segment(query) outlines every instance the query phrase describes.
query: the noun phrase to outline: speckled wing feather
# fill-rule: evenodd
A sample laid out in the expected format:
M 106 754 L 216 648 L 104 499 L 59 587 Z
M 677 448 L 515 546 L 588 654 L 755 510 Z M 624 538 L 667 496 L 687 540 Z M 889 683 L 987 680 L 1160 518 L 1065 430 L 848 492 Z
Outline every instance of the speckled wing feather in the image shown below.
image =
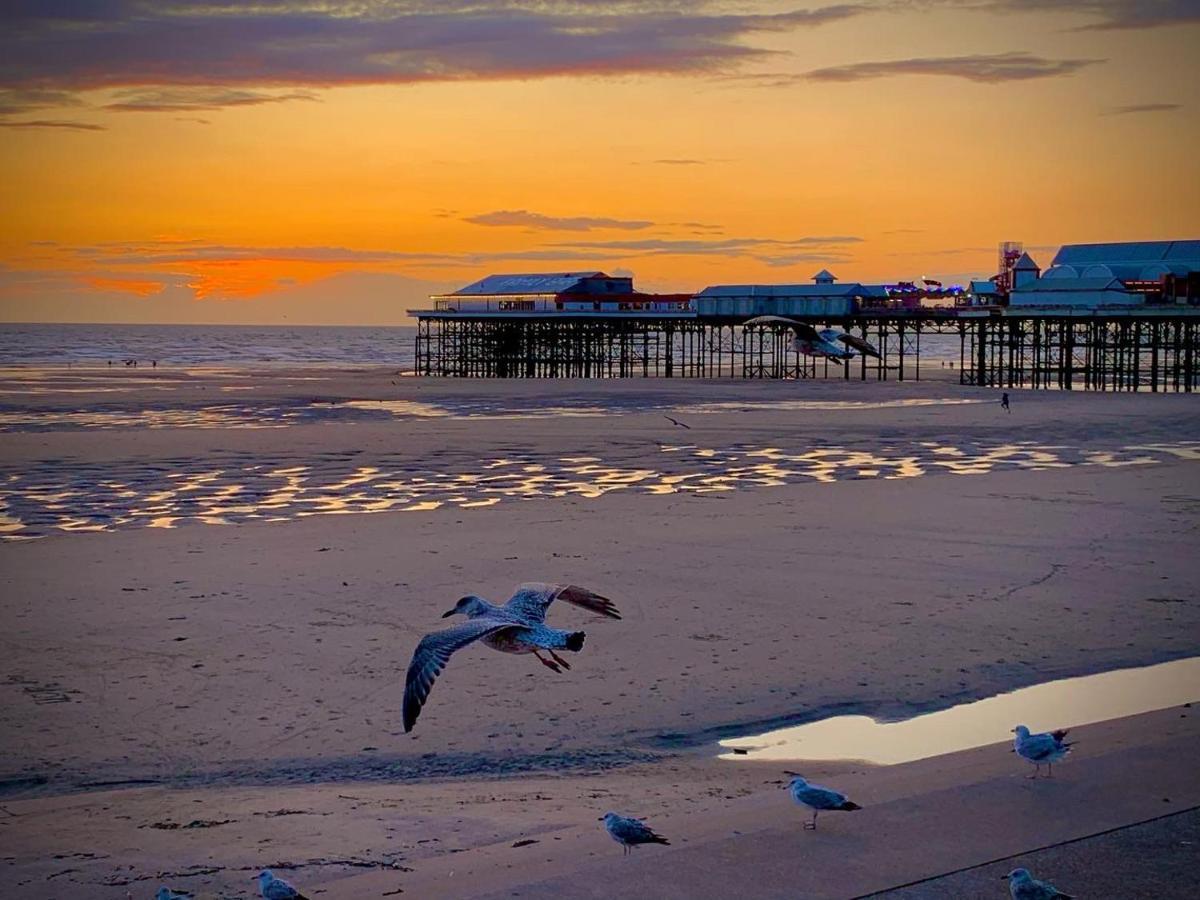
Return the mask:
M 670 844 L 667 840 L 655 832 L 641 821 L 630 817 L 617 817 L 608 829 L 614 838 L 623 843 L 631 845 L 646 843 L 655 843 Z
M 613 619 L 622 619 L 615 605 L 611 600 L 585 588 L 574 585 L 563 585 L 539 583 L 525 583 L 518 586 L 504 608 L 524 621 L 535 622 L 542 622 L 551 603 L 558 599 Z
M 743 325 L 783 324 L 791 327 L 802 340 L 811 341 L 820 341 L 821 337 L 815 328 L 810 324 L 774 315 L 762 315 L 747 320 Z
M 405 732 L 409 732 L 415 723 L 436 679 L 442 671 L 453 653 L 465 646 L 489 634 L 513 627 L 512 623 L 498 622 L 493 619 L 477 619 L 460 626 L 426 635 L 419 643 L 415 650 L 407 672 L 403 706 L 403 722 Z
M 1011 891 L 1014 900 L 1074 900 L 1073 895 L 1064 894 L 1060 892 L 1047 882 L 1036 880 L 1031 880 L 1024 884 L 1015 885 Z
M 262 887 L 262 896 L 268 900 L 309 900 L 305 896 L 295 889 L 292 885 L 281 879 L 276 878 Z
M 1018 749 L 1019 754 L 1030 761 L 1038 762 L 1065 751 L 1069 745 L 1065 744 L 1053 734 L 1047 733 L 1041 733 L 1031 735 L 1020 742 Z
M 862 338 L 854 335 L 844 333 L 838 336 L 838 340 L 866 355 L 878 358 L 880 357 L 878 350 L 868 342 Z

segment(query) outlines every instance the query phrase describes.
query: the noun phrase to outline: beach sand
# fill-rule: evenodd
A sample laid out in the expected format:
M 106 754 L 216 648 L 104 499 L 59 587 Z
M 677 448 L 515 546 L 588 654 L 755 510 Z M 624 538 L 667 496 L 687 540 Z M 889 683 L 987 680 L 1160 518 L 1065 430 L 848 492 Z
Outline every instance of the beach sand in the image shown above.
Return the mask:
M 205 896 L 252 897 L 251 877 L 265 864 L 320 896 L 594 896 L 611 885 L 663 884 L 649 896 L 730 896 L 740 866 L 754 896 L 857 896 L 1122 827 L 1200 804 L 1195 721 L 1180 709 L 1077 729 L 1086 738 L 1052 781 L 1033 782 L 1003 744 L 887 768 L 825 761 L 803 771 L 867 799 L 871 808 L 800 834 L 776 765 L 715 760 L 716 739 L 841 712 L 903 718 L 1048 680 L 1199 654 L 1200 570 L 1194 559 L 1200 508 L 1200 412 L 1192 397 L 1012 391 L 1012 414 L 999 410 L 998 392 L 942 382 L 479 382 L 402 378 L 389 371 L 73 372 L 17 374 L 4 383 L 50 387 L 38 395 L 4 393 L 0 461 L 10 538 L 0 544 L 0 735 L 0 891 L 5 897 L 150 896 L 161 882 Z M 501 600 L 522 580 L 577 582 L 614 598 L 625 618 L 610 623 L 568 606 L 552 609 L 551 624 L 588 633 L 566 674 L 474 646 L 455 655 L 411 736 L 399 724 L 404 672 L 414 645 L 464 593 Z M 625 861 L 595 820 L 609 809 L 645 817 L 678 840 Z M 1073 894 L 1121 896 L 1092 866 L 1079 889 L 1035 868 Z M 1149 825 L 1166 860 L 1179 829 Z M 939 845 L 935 830 L 952 809 L 954 841 Z M 222 428 L 176 427 L 209 416 Z

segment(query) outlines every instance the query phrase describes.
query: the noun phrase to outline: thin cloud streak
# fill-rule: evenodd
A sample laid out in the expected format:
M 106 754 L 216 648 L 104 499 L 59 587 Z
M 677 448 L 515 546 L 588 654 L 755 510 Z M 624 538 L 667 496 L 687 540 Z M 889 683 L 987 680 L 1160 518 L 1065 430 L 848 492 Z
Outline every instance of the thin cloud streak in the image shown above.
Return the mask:
M 308 92 L 291 92 L 279 94 L 270 94 L 257 91 L 203 87 L 195 88 L 184 87 L 164 90 L 133 90 L 117 92 L 114 102 L 103 105 L 104 109 L 125 112 L 187 112 L 217 110 L 222 108 L 252 106 L 293 101 L 316 101 L 318 97 Z
M 1024 52 L 1010 52 L 1001 54 L 914 58 L 883 61 L 868 61 L 813 70 L 795 77 L 807 80 L 825 82 L 853 82 L 871 79 L 909 75 L 943 76 L 960 78 L 975 82 L 992 84 L 1070 75 L 1084 68 L 1105 61 L 1097 59 L 1072 59 L 1052 60 Z M 777 80 L 771 86 L 779 86 L 785 82 Z
M 523 227 L 541 230 L 568 231 L 589 231 L 597 229 L 640 230 L 653 226 L 654 222 L 643 220 L 625 220 L 603 217 L 563 217 L 551 216 L 526 210 L 498 210 L 464 218 L 463 221 L 478 225 L 496 227 Z
M 87 131 L 95 132 L 108 130 L 103 126 L 67 120 L 44 120 L 10 121 L 0 120 L 0 128 L 27 129 L 53 129 Z
M 1183 108 L 1181 104 L 1175 103 L 1144 103 L 1114 107 L 1103 112 L 1100 115 L 1110 116 L 1177 111 Z

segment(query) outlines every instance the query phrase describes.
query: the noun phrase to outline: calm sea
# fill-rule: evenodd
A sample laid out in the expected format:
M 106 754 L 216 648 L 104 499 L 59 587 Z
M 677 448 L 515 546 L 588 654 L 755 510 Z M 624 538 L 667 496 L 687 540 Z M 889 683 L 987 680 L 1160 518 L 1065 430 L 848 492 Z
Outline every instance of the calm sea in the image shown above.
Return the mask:
M 413 361 L 415 326 L 364 327 L 316 326 L 125 325 L 72 324 L 0 324 L 0 365 L 102 364 L 130 359 L 174 365 L 254 364 L 259 365 L 379 365 L 411 367 Z
M 377 365 L 412 368 L 416 330 L 415 326 L 275 326 L 23 324 L 0 324 L 0 365 L 92 365 L 135 358 L 144 364 L 154 359 L 166 365 Z M 941 361 L 958 360 L 958 336 L 929 334 L 921 337 L 922 364 L 939 365 Z

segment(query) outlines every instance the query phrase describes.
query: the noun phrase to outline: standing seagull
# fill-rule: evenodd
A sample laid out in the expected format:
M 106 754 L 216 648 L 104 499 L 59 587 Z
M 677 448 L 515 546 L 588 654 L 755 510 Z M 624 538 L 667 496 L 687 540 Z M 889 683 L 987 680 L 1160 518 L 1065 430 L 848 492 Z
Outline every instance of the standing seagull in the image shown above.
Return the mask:
M 847 799 L 845 795 L 833 790 L 810 784 L 801 776 L 789 772 L 793 777 L 789 785 L 791 796 L 797 804 L 805 806 L 813 810 L 813 819 L 802 827 L 807 830 L 816 830 L 817 814 L 823 810 L 854 811 L 862 809 L 859 805 Z
M 609 835 L 623 847 L 623 855 L 627 855 L 636 845 L 651 843 L 669 845 L 669 840 L 657 834 L 640 819 L 622 816 L 613 812 L 608 812 L 601 818 Z
M 436 679 L 454 652 L 478 640 L 497 651 L 516 654 L 533 653 L 543 665 L 558 673 L 571 666 L 553 651 L 564 649 L 577 652 L 582 649 L 586 633 L 557 630 L 545 625 L 546 612 L 552 601 L 559 599 L 613 619 L 622 618 L 612 601 L 584 588 L 572 585 L 526 583 L 519 585 L 504 607 L 494 606 L 478 596 L 469 595 L 460 599 L 454 608 L 443 614 L 443 618 L 458 614 L 466 615 L 470 621 L 450 629 L 426 635 L 418 644 L 407 672 L 403 709 L 404 731 L 411 731 Z M 540 654 L 541 649 L 550 654 L 549 661 Z
M 291 884 L 274 876 L 270 870 L 263 870 L 257 877 L 262 897 L 266 900 L 309 900 L 306 896 L 302 894 Z
M 1037 778 L 1040 773 L 1040 765 L 1044 763 L 1048 765 L 1048 777 L 1052 777 L 1052 763 L 1061 760 L 1069 751 L 1074 742 L 1063 742 L 1069 730 L 1065 729 L 1046 733 L 1031 734 L 1027 726 L 1019 725 L 1012 730 L 1015 734 L 1014 745 L 1015 752 L 1036 766 L 1034 775 L 1029 778 Z
M 1059 891 L 1050 883 L 1034 879 L 1029 871 L 1023 868 L 1019 868 L 1000 878 L 1009 880 L 1009 889 L 1012 900 L 1074 900 L 1073 895 L 1066 894 Z

